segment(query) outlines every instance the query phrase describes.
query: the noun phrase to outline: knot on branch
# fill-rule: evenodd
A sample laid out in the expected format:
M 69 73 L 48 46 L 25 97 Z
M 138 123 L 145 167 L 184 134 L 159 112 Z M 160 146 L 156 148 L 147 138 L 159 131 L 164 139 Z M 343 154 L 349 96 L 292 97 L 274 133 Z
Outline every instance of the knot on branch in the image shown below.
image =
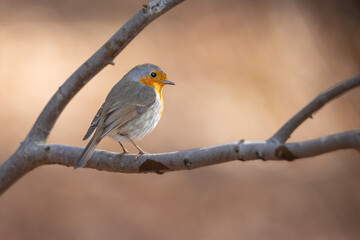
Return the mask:
M 296 159 L 297 157 L 285 146 L 283 145 L 279 147 L 275 150 L 275 156 L 280 159 L 284 159 L 288 161 L 292 161 Z
M 152 15 L 157 14 L 161 12 L 165 7 L 166 6 L 164 2 L 165 1 L 159 0 L 157 1 L 153 1 L 148 4 L 144 4 L 142 7 L 142 10 L 144 14 L 150 13 L 148 14 Z
M 162 163 L 151 159 L 147 159 L 140 165 L 139 170 L 140 173 L 153 172 L 160 174 L 164 174 L 162 173 L 169 171 L 173 171 L 170 169 Z

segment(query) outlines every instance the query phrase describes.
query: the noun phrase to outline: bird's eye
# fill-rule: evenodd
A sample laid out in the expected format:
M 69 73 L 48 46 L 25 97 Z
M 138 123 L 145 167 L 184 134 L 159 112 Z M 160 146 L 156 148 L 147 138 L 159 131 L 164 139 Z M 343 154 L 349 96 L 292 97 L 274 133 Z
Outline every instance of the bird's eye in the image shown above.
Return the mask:
M 158 75 L 154 72 L 151 72 L 150 75 L 150 76 L 154 78 Z

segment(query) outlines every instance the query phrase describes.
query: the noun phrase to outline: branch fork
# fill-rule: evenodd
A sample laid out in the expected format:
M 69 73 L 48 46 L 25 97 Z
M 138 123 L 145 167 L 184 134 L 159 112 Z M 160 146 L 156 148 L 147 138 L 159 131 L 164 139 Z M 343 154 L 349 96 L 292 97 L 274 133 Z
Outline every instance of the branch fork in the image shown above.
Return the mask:
M 321 94 L 296 114 L 286 123 L 268 140 L 258 141 L 246 141 L 246 140 L 214 146 L 169 153 L 136 155 L 130 154 L 121 154 L 100 150 L 96 150 L 85 167 L 107 171 L 129 173 L 143 173 L 154 172 L 159 174 L 170 171 L 187 170 L 237 160 L 245 161 L 258 159 L 267 160 L 292 160 L 309 157 L 341 149 L 354 149 L 360 151 L 360 130 L 353 130 L 303 142 L 291 143 L 286 142 L 295 129 L 327 103 L 348 91 L 360 85 L 360 75 L 359 75 L 336 86 Z M 107 65 L 114 65 L 114 59 L 127 45 L 133 39 L 152 21 L 184 0 L 154 0 L 142 6 L 140 10 L 130 19 L 96 52 L 69 77 L 53 96 L 43 110 L 26 138 L 13 155 L 0 166 L 0 195 L 6 191 L 10 186 L 27 173 L 38 166 L 50 164 L 59 164 L 72 167 L 84 148 L 55 144 L 45 144 L 48 136 L 60 114 L 77 92 Z

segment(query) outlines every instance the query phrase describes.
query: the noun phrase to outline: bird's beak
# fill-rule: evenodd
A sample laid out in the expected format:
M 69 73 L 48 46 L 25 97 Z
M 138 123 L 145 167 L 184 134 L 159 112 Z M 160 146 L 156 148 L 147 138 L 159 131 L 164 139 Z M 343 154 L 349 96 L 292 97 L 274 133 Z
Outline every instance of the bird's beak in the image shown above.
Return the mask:
M 163 81 L 165 84 L 171 85 L 175 85 L 175 83 L 171 81 L 167 80 Z

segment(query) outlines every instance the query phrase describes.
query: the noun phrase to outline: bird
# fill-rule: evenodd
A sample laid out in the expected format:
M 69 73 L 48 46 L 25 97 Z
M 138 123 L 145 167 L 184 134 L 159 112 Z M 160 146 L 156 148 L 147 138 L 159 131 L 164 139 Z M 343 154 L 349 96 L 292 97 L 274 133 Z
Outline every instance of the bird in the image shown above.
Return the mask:
M 125 141 L 130 141 L 136 147 L 140 154 L 146 153 L 134 141 L 142 138 L 149 133 L 153 131 L 160 119 L 163 111 L 164 103 L 162 93 L 164 85 L 175 85 L 175 83 L 169 80 L 166 74 L 158 66 L 147 63 L 134 67 L 117 82 L 110 91 L 105 100 L 93 119 L 83 139 L 86 140 L 91 136 L 95 129 L 96 130 L 93 136 L 74 165 L 74 169 L 84 167 L 92 155 L 100 141 L 106 136 L 108 136 L 119 142 L 124 154 L 128 153 L 128 150 L 121 144 Z

